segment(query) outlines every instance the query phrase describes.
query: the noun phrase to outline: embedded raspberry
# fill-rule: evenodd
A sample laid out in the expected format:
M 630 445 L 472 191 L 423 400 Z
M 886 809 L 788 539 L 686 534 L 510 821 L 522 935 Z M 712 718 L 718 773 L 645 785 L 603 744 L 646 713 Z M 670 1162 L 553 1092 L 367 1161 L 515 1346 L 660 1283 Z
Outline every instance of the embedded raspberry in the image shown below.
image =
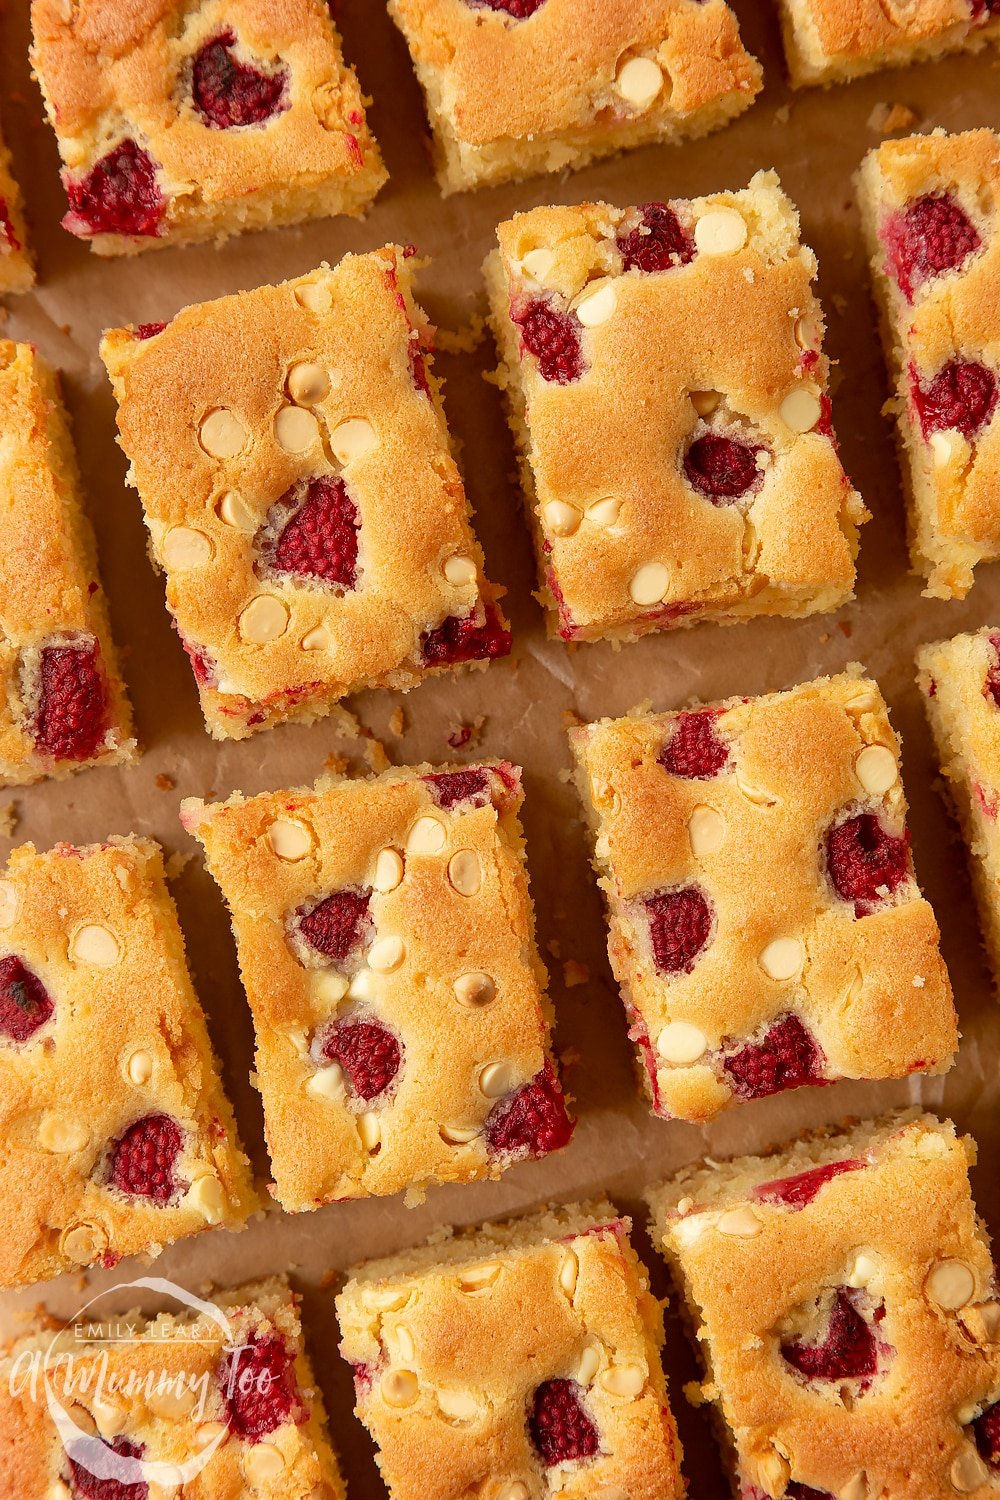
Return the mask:
M 829 1492 L 819 1490 L 793 1480 L 786 1489 L 784 1500 L 836 1500 L 836 1497 Z
M 740 1099 L 749 1100 L 766 1097 L 785 1090 L 823 1081 L 825 1058 L 816 1041 L 797 1016 L 789 1014 L 775 1021 L 760 1042 L 748 1044 L 724 1060 L 724 1067 L 734 1092 Z
M 41 981 L 16 955 L 6 955 L 0 961 L 0 1036 L 17 1043 L 27 1042 L 50 1019 L 54 1011 L 54 1003 Z
M 215 664 L 207 649 L 188 640 L 181 634 L 182 646 L 189 659 L 194 677 L 200 686 L 215 686 L 217 681 Z
M 582 1388 L 573 1379 L 555 1378 L 542 1383 L 535 1391 L 529 1422 L 530 1438 L 546 1467 L 596 1456 L 599 1450 L 599 1440 L 596 1426 L 585 1411 L 582 1400 Z
M 990 420 L 997 405 L 997 380 L 993 372 L 979 362 L 954 360 L 945 365 L 927 385 L 922 385 L 911 373 L 911 389 L 924 437 L 929 438 L 933 433 L 946 430 L 957 430 L 971 441 Z
M 168 1202 L 177 1190 L 175 1166 L 182 1147 L 182 1131 L 176 1120 L 164 1114 L 152 1114 L 132 1124 L 113 1146 L 108 1167 L 108 1183 L 123 1193 L 147 1198 L 162 1204 Z
M 988 668 L 983 690 L 983 694 L 998 708 L 1000 708 L 1000 633 L 989 636 L 989 643 L 992 655 Z
M 551 1064 L 547 1062 L 543 1069 L 528 1083 L 493 1106 L 485 1122 L 485 1131 L 488 1147 L 492 1154 L 516 1157 L 541 1157 L 568 1144 L 573 1134 L 574 1126 L 566 1111 L 565 1099 Z
M 546 0 L 466 0 L 475 8 L 488 8 L 494 11 L 503 13 L 516 20 L 528 19 L 536 13 Z
M 85 761 L 94 757 L 101 748 L 107 729 L 109 698 L 107 681 L 101 665 L 99 645 L 93 640 L 43 648 L 39 667 L 38 700 L 33 722 L 33 736 L 37 750 L 56 759 Z
M 144 323 L 137 326 L 134 331 L 134 337 L 139 341 L 145 341 L 156 336 L 165 330 L 167 323 L 162 321 Z
M 358 540 L 361 518 L 342 478 L 325 476 L 309 480 L 305 487 L 296 486 L 280 499 L 272 515 L 280 515 L 293 503 L 297 507 L 267 551 L 267 561 L 277 571 L 317 580 L 347 589 L 355 589 L 357 577 Z
M 146 237 L 158 235 L 167 204 L 157 180 L 157 166 L 147 152 L 131 139 L 125 139 L 99 160 L 86 177 L 66 184 L 71 211 L 63 218 L 63 228 L 82 237 L 106 233 Z
M 659 893 L 645 899 L 644 904 L 649 915 L 651 940 L 656 967 L 660 974 L 671 975 L 688 972 L 709 941 L 712 929 L 713 913 L 709 901 L 697 887 L 689 886 L 677 890 Z
M 485 806 L 491 799 L 491 785 L 486 769 L 478 768 L 464 771 L 433 774 L 424 778 L 438 806 L 447 810 L 459 803 L 472 802 L 476 806 Z
M 722 711 L 708 709 L 681 714 L 675 721 L 671 736 L 658 756 L 659 764 L 671 775 L 687 779 L 710 779 L 718 775 L 729 763 L 730 747 L 716 735 L 715 723 Z
M 511 633 L 502 624 L 496 605 L 491 601 L 485 603 L 482 620 L 476 610 L 466 617 L 449 616 L 439 625 L 421 635 L 420 648 L 423 663 L 428 666 L 452 665 L 475 660 L 495 659 L 509 655 L 511 648 Z
M 716 503 L 737 499 L 758 488 L 762 481 L 763 475 L 757 461 L 758 455 L 766 451 L 763 446 L 750 444 L 715 432 L 707 432 L 692 443 L 684 459 L 684 473 L 689 483 L 696 492 Z
M 635 269 L 651 274 L 689 263 L 695 256 L 694 242 L 682 225 L 673 209 L 665 203 L 655 202 L 643 205 L 641 223 L 617 238 L 618 248 L 624 259 L 624 271 Z
M 15 252 L 23 248 L 15 232 L 8 204 L 4 198 L 0 196 L 0 251 L 5 245 L 10 251 Z
M 280 1334 L 267 1334 L 262 1336 L 252 1335 L 247 1342 L 228 1353 L 218 1368 L 218 1377 L 228 1415 L 228 1425 L 237 1435 L 250 1442 L 257 1442 L 289 1421 L 303 1422 L 305 1416 L 294 1369 L 294 1355 Z
M 836 1290 L 825 1338 L 818 1344 L 789 1343 L 781 1345 L 781 1353 L 786 1362 L 808 1379 L 831 1381 L 850 1379 L 870 1379 L 876 1374 L 878 1366 L 878 1346 L 870 1326 L 854 1305 L 855 1294 L 850 1288 L 841 1287 Z
M 561 311 L 546 299 L 535 299 L 525 303 L 516 311 L 512 311 L 512 319 L 521 331 L 521 347 L 537 359 L 540 373 L 546 381 L 567 385 L 580 378 L 584 370 L 579 323 L 567 313 Z
M 135 1443 L 120 1435 L 110 1442 L 90 1437 L 78 1444 L 74 1441 L 73 1450 L 81 1455 L 77 1460 L 67 1454 L 74 1494 L 80 1500 L 148 1500 L 148 1485 L 145 1481 L 128 1482 L 119 1478 L 98 1478 L 86 1465 L 84 1454 L 91 1452 L 96 1456 L 99 1449 L 109 1450 L 124 1460 L 143 1460 L 144 1445 Z
M 370 891 L 345 889 L 334 892 L 306 914 L 300 916 L 299 931 L 314 949 L 335 962 L 342 962 L 368 938 L 371 924 L 369 911 Z
M 917 199 L 890 221 L 886 228 L 885 239 L 889 260 L 901 290 L 909 302 L 925 282 L 943 273 L 960 267 L 970 254 L 978 250 L 982 243 L 979 233 L 959 204 L 949 194 L 928 194 Z
M 289 108 L 287 98 L 288 70 L 284 67 L 268 74 L 239 60 L 234 54 L 236 36 L 232 29 L 228 29 L 202 47 L 194 59 L 192 69 L 192 92 L 195 108 L 209 127 L 221 129 L 260 124 Z
M 909 835 L 897 836 L 886 831 L 875 813 L 863 813 L 847 819 L 828 833 L 826 843 L 827 868 L 837 894 L 845 901 L 853 902 L 857 918 L 867 915 L 893 894 L 909 876 Z
M 353 1093 L 367 1101 L 383 1093 L 395 1079 L 401 1065 L 402 1051 L 397 1037 L 378 1021 L 344 1021 L 335 1025 L 322 1043 L 321 1051 L 326 1061 L 339 1063 L 347 1075 Z
M 972 1424 L 974 1437 L 979 1454 L 993 1469 L 1000 1469 L 1000 1403 L 996 1403 L 985 1410 Z
M 862 1169 L 867 1165 L 864 1161 L 856 1159 L 846 1159 L 813 1168 L 792 1176 L 776 1179 L 759 1184 L 752 1194 L 757 1201 L 785 1206 L 797 1211 L 811 1203 L 827 1182 L 844 1173 Z

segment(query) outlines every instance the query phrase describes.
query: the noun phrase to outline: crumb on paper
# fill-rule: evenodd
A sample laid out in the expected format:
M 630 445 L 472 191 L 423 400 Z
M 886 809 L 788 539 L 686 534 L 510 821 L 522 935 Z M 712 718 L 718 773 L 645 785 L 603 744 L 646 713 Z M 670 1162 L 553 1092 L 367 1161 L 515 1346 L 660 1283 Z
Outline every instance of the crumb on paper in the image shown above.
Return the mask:
M 787 103 L 777 109 L 774 114 L 773 119 L 774 124 L 781 126 L 787 125 L 789 121 L 791 112 L 791 105 Z
M 847 297 L 840 293 L 836 292 L 832 294 L 831 301 L 837 313 L 842 316 L 847 310 L 850 305 Z
M 590 972 L 588 966 L 577 960 L 571 958 L 563 961 L 563 977 L 564 985 L 568 989 L 587 984 L 590 979 Z
M 561 719 L 564 729 L 569 730 L 579 727 L 585 722 L 574 709 L 565 709 L 561 711 Z
M 582 1059 L 581 1054 L 577 1048 L 570 1046 L 560 1051 L 558 1055 L 561 1070 L 564 1074 L 576 1067 L 581 1063 Z
M 822 631 L 819 637 L 819 642 L 823 645 L 827 644 L 831 638 L 829 631 Z
M 551 956 L 557 959 L 561 957 L 561 946 L 560 941 L 556 938 L 549 938 L 546 943 L 546 950 Z
M 337 752 L 330 752 L 325 758 L 323 764 L 324 770 L 332 775 L 342 775 L 347 771 L 349 762 L 346 756 Z
M 389 769 L 392 764 L 383 744 L 371 731 L 367 730 L 363 732 L 362 751 L 365 762 L 373 773 L 378 774 Z
M 0 805 L 0 833 L 5 837 L 12 837 L 19 822 L 19 814 L 16 802 L 11 801 Z
M 174 790 L 176 787 L 176 781 L 171 775 L 161 772 L 156 775 L 155 780 L 155 785 L 158 790 L 165 792 Z
M 404 711 L 401 706 L 396 706 L 390 716 L 388 723 L 388 727 L 389 733 L 398 738 L 405 733 L 406 723 Z
M 473 352 L 483 340 L 486 325 L 484 317 L 480 314 L 474 314 L 471 319 L 456 330 L 438 329 L 436 336 L 436 346 L 439 351 L 448 354 L 468 354 Z
M 195 853 L 188 851 L 175 851 L 166 859 L 165 869 L 168 880 L 176 879 L 185 871 L 189 863 L 196 858 Z
M 486 721 L 486 715 L 478 715 L 470 721 L 462 721 L 452 727 L 447 736 L 447 744 L 454 750 L 475 747 L 480 742 Z
M 879 102 L 873 108 L 867 120 L 868 129 L 877 135 L 887 135 L 902 131 L 910 131 L 918 122 L 920 117 L 916 111 L 901 102 Z

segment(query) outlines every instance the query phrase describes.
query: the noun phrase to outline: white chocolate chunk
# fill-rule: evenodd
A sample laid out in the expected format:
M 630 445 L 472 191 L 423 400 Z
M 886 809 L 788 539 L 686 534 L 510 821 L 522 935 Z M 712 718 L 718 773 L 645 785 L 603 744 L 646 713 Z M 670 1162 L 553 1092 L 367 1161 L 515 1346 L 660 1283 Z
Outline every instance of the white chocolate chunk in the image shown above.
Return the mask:
M 302 638 L 300 642 L 300 649 L 309 652 L 328 649 L 331 643 L 328 630 L 325 625 L 321 624 L 309 630 Z
M 380 1148 L 382 1135 L 380 1121 L 374 1111 L 367 1111 L 358 1116 L 357 1122 L 362 1144 L 369 1154 L 373 1154 Z
M 446 1143 L 454 1145 L 460 1145 L 469 1144 L 481 1134 L 480 1126 L 453 1124 L 444 1124 L 439 1127 L 439 1134 Z
M 338 1003 L 348 991 L 349 981 L 346 976 L 335 971 L 325 970 L 312 970 L 309 975 L 309 987 L 311 995 L 320 1003 L 332 1006 Z
M 555 263 L 555 257 L 552 251 L 544 247 L 538 247 L 528 252 L 522 257 L 521 264 L 522 271 L 534 279 L 543 282 Z
M 314 1097 L 329 1100 L 341 1100 L 345 1094 L 345 1078 L 343 1070 L 339 1064 L 333 1063 L 316 1071 L 306 1082 L 306 1092 Z
M 855 759 L 855 772 L 862 787 L 872 795 L 879 796 L 888 791 L 895 783 L 898 777 L 898 769 L 895 757 L 890 749 L 883 745 L 873 744 L 865 747 Z
M 163 539 L 161 549 L 162 560 L 168 570 L 180 571 L 203 566 L 211 560 L 214 550 L 211 540 L 205 533 L 197 529 L 178 525 L 167 531 Z
M 289 370 L 287 378 L 287 389 L 292 401 L 303 406 L 311 406 L 316 404 L 328 394 L 330 387 L 329 374 L 323 366 L 313 361 L 302 361 L 292 366 Z
M 852 1476 L 844 1487 L 838 1492 L 837 1500 L 869 1500 L 869 1491 L 866 1474 L 862 1471 Z
M 114 933 L 104 924 L 95 923 L 84 925 L 78 928 L 70 940 L 69 951 L 70 958 L 78 962 L 91 964 L 103 967 L 112 967 L 119 962 L 121 955 L 120 943 Z
M 227 490 L 222 495 L 216 505 L 216 512 L 223 523 L 236 529 L 249 533 L 256 531 L 256 519 L 246 503 L 235 491 Z
M 974 1299 L 976 1288 L 975 1276 L 970 1267 L 963 1261 L 949 1258 L 938 1261 L 929 1272 L 924 1284 L 925 1293 L 929 1299 L 945 1311 L 958 1311 Z
M 289 621 L 289 610 L 282 600 L 272 595 L 260 594 L 253 599 L 240 615 L 238 625 L 241 637 L 250 644 L 261 645 L 273 642 L 281 637 L 287 629 Z
M 805 950 L 800 940 L 781 936 L 769 943 L 761 953 L 759 959 L 760 966 L 769 977 L 779 982 L 795 978 L 801 973 L 805 959 Z
M 84 1222 L 81 1222 L 68 1227 L 62 1238 L 60 1248 L 67 1258 L 81 1265 L 89 1264 L 108 1248 L 108 1236 L 101 1226 Z
M 274 425 L 275 439 L 282 450 L 290 454 L 300 454 L 306 452 L 317 443 L 320 431 L 318 419 L 309 409 L 296 406 L 284 406 L 277 412 Z
M 367 967 L 361 969 L 351 978 L 346 994 L 353 1000 L 368 1000 L 374 997 L 376 987 L 374 977 L 371 970 Z
M 568 1298 L 572 1298 L 576 1289 L 579 1273 L 579 1258 L 572 1249 L 564 1248 L 558 1275 L 559 1283 L 562 1290 Z
M 104 1437 L 113 1437 L 121 1433 L 127 1421 L 128 1413 L 125 1407 L 96 1394 L 91 1403 L 91 1413 L 94 1419 L 99 1433 Z
M 399 935 L 391 934 L 377 940 L 372 946 L 368 955 L 368 965 L 375 973 L 389 973 L 399 968 L 405 957 L 405 945 Z
M 296 820 L 280 818 L 272 822 L 267 832 L 268 842 L 273 852 L 278 858 L 290 862 L 296 862 L 308 855 L 312 847 L 312 832 L 306 825 Z
M 496 1500 L 531 1500 L 531 1494 L 526 1484 L 519 1480 L 516 1480 L 503 1485 L 496 1495 Z
M 602 1373 L 599 1383 L 608 1394 L 629 1399 L 633 1399 L 640 1394 L 645 1384 L 645 1373 L 639 1364 L 623 1364 L 610 1367 Z
M 622 501 L 616 497 L 606 497 L 590 506 L 586 513 L 588 520 L 600 527 L 613 527 L 618 521 L 620 516 Z
M 692 390 L 689 394 L 690 400 L 697 414 L 703 418 L 707 417 L 717 410 L 722 400 L 721 392 L 713 390 Z
M 280 1475 L 285 1467 L 285 1460 L 280 1450 L 273 1443 L 259 1442 L 248 1448 L 242 1459 L 242 1467 L 245 1478 L 254 1486 L 267 1486 Z
M 640 606 L 652 606 L 662 601 L 669 587 L 669 574 L 667 568 L 660 562 L 651 562 L 642 566 L 634 575 L 629 586 L 629 592 L 633 602 Z
M 135 1085 L 140 1087 L 148 1083 L 152 1076 L 154 1065 L 154 1060 L 151 1054 L 142 1048 L 134 1052 L 127 1058 L 124 1070 L 126 1077 Z
M 859 1252 L 856 1257 L 852 1268 L 847 1279 L 847 1284 L 854 1289 L 859 1289 L 867 1287 L 878 1273 L 878 1266 L 876 1261 L 870 1256 L 864 1252 Z
M 298 284 L 295 288 L 295 298 L 303 308 L 317 315 L 323 315 L 329 312 L 332 305 L 332 293 L 327 282 L 305 281 Z
M 226 1205 L 226 1196 L 220 1180 L 212 1173 L 207 1173 L 195 1179 L 186 1195 L 186 1200 L 189 1206 L 201 1215 L 209 1224 L 218 1224 L 224 1216 Z
M 466 587 L 475 582 L 477 575 L 477 568 L 473 559 L 467 556 L 456 554 L 445 560 L 443 567 L 443 572 L 447 581 L 454 587 Z
M 386 847 L 379 852 L 376 861 L 373 882 L 373 889 L 383 894 L 391 892 L 399 886 L 404 876 L 404 865 L 403 858 L 397 850 L 391 847 Z
M 38 1131 L 38 1142 L 44 1150 L 54 1154 L 72 1154 L 81 1150 L 87 1145 L 90 1133 L 81 1121 L 55 1113 L 48 1113 L 42 1117 Z
M 16 919 L 19 910 L 20 900 L 17 889 L 12 882 L 3 879 L 0 883 L 0 930 L 4 930 L 12 926 Z
M 371 423 L 363 418 L 351 418 L 340 423 L 333 433 L 331 439 L 331 448 L 339 463 L 346 465 L 359 458 L 374 448 L 377 440 L 375 430 Z
M 176 1385 L 170 1384 L 159 1387 L 153 1385 L 149 1390 L 145 1403 L 154 1416 L 170 1421 L 177 1421 L 188 1415 L 194 1408 L 198 1399 L 198 1391 L 187 1384 Z
M 616 80 L 618 91 L 623 99 L 637 108 L 645 109 L 650 106 L 663 89 L 664 77 L 662 70 L 653 59 L 646 57 L 634 57 L 627 60 L 620 69 Z
M 193 1435 L 193 1441 L 195 1449 L 200 1452 L 210 1447 L 219 1446 L 229 1437 L 229 1426 L 220 1422 L 211 1421 L 200 1424 Z
M 617 299 L 614 284 L 610 281 L 606 281 L 596 290 L 591 292 L 577 304 L 575 311 L 580 322 L 586 327 L 596 327 L 608 321 L 614 313 Z
M 822 414 L 822 407 L 818 395 L 811 389 L 801 387 L 793 390 L 786 395 L 779 408 L 780 417 L 792 431 L 801 434 L 811 431 L 817 424 Z
M 713 807 L 703 804 L 695 807 L 688 821 L 688 832 L 692 854 L 697 858 L 717 852 L 722 846 L 725 840 L 726 826 L 721 814 Z
M 970 1493 L 987 1484 L 990 1478 L 990 1471 L 974 1447 L 966 1444 L 955 1459 L 951 1467 L 950 1476 L 953 1487 L 960 1493 Z
M 544 506 L 542 513 L 543 523 L 548 531 L 557 537 L 566 537 L 574 534 L 579 528 L 582 518 L 581 512 L 574 506 L 561 501 L 551 501 Z
M 959 441 L 954 433 L 946 431 L 932 433 L 929 442 L 935 467 L 939 469 L 947 468 L 960 447 Z
M 447 869 L 448 879 L 453 888 L 461 895 L 470 898 L 476 895 L 480 889 L 482 881 L 482 868 L 480 858 L 476 850 L 464 849 L 455 853 L 450 860 Z
M 586 1346 L 581 1355 L 577 1370 L 577 1380 L 579 1384 L 586 1386 L 591 1385 L 596 1378 L 600 1368 L 601 1358 L 600 1350 L 596 1344 L 591 1343 Z
M 490 1003 L 495 997 L 495 986 L 491 976 L 481 972 L 470 972 L 460 976 L 454 981 L 453 989 L 456 997 L 462 1004 L 472 1007 L 477 1007 Z
M 480 1402 L 470 1392 L 445 1390 L 437 1391 L 437 1400 L 442 1413 L 451 1420 L 457 1422 L 472 1422 L 481 1416 L 483 1408 Z
M 514 1067 L 506 1062 L 496 1062 L 487 1065 L 480 1071 L 478 1082 L 481 1092 L 488 1098 L 499 1098 L 509 1093 L 516 1085 L 516 1073 Z
M 667 1024 L 660 1030 L 657 1040 L 657 1052 L 668 1062 L 679 1065 L 692 1064 L 704 1055 L 708 1045 L 706 1036 L 696 1025 L 683 1021 L 675 1021 Z
M 412 826 L 407 837 L 406 850 L 411 855 L 431 855 L 441 852 L 445 847 L 447 836 L 445 827 L 441 820 L 431 815 L 419 817 Z
M 752 1237 L 757 1235 L 763 1227 L 761 1219 L 748 1205 L 743 1205 L 726 1211 L 720 1216 L 716 1226 L 719 1232 L 725 1235 L 736 1237 Z
M 736 210 L 727 206 L 708 210 L 697 222 L 694 236 L 697 249 L 706 255 L 721 256 L 735 254 L 743 248 L 748 239 L 748 227 L 744 217 Z
M 500 1274 L 501 1268 L 497 1262 L 488 1262 L 481 1265 L 465 1268 L 458 1274 L 459 1290 L 469 1295 L 475 1295 L 487 1289 L 495 1283 Z
M 249 435 L 242 421 L 232 412 L 225 408 L 216 408 L 205 415 L 200 424 L 198 436 L 201 447 L 209 456 L 222 460 L 233 458 L 244 449 Z

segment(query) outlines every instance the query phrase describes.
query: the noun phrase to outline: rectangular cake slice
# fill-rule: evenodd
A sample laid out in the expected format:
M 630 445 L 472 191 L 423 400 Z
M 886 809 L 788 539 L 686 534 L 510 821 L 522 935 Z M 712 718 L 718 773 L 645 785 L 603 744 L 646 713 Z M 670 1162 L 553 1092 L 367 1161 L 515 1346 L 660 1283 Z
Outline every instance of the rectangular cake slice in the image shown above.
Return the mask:
M 28 248 L 27 232 L 23 212 L 21 193 L 13 174 L 9 151 L 0 133 L 0 294 L 27 291 L 34 283 L 34 270 Z
M 975 51 L 1000 38 L 1000 14 L 993 0 L 780 0 L 786 53 L 793 87 L 843 82 L 867 73 L 935 58 L 959 50 Z

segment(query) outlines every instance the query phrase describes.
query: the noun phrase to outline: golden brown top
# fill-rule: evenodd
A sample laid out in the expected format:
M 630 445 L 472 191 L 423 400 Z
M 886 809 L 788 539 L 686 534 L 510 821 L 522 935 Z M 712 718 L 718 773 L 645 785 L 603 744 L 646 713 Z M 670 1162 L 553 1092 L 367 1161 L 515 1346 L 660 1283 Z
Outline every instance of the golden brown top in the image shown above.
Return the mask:
M 985 13 L 977 17 L 971 0 L 781 0 L 787 23 L 793 82 L 806 83 L 863 70 L 868 59 L 885 66 L 898 53 L 905 62 L 910 54 L 924 55 L 925 48 L 935 52 L 976 41 L 983 34 L 994 36 L 998 33 Z

